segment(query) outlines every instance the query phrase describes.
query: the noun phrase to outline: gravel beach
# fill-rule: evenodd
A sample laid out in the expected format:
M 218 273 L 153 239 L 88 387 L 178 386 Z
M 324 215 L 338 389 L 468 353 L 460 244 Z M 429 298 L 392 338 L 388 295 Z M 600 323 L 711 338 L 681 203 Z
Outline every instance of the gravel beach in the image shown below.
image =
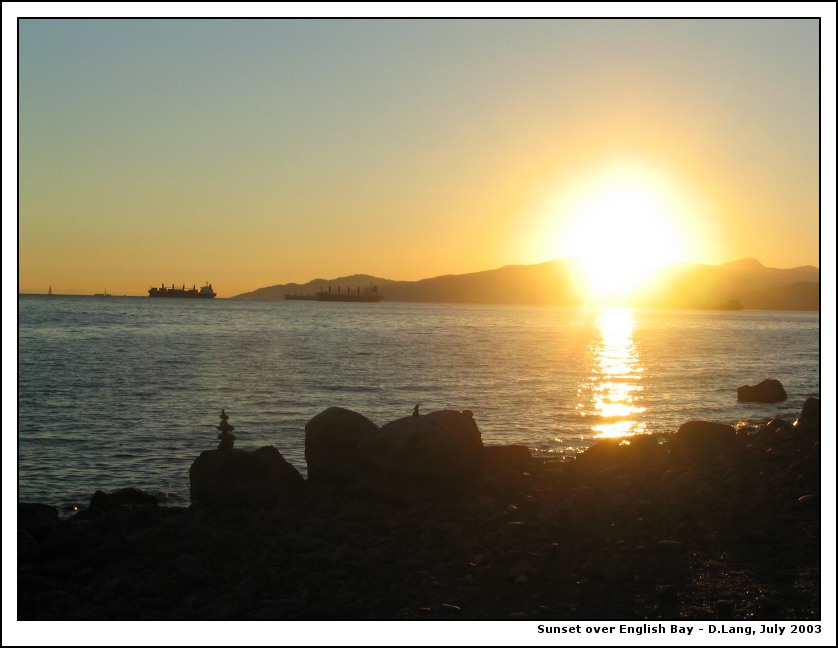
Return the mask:
M 160 506 L 142 499 L 93 506 L 61 522 L 50 506 L 18 504 L 18 620 L 714 620 L 815 620 L 821 618 L 821 478 L 820 427 L 776 420 L 738 430 L 732 443 L 719 447 L 689 441 L 684 434 L 601 441 L 574 459 L 531 458 L 527 463 L 487 464 L 482 494 L 468 498 L 408 505 L 366 498 L 349 489 L 305 482 L 278 505 L 263 509 Z

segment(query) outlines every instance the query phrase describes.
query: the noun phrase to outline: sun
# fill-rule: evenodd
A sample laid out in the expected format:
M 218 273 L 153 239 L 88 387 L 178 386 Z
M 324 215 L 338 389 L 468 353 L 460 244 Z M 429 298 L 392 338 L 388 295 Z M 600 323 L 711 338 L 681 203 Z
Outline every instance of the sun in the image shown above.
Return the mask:
M 592 303 L 626 303 L 641 294 L 662 268 L 683 258 L 685 242 L 678 228 L 677 208 L 664 189 L 645 173 L 624 171 L 607 175 L 588 185 L 563 206 L 559 234 L 559 256 L 575 260 L 578 278 Z

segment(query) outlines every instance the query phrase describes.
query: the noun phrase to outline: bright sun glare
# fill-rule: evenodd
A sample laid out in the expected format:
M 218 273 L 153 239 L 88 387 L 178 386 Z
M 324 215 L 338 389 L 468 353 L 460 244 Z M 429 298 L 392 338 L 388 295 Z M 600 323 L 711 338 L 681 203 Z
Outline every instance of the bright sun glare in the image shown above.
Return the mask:
M 640 294 L 662 267 L 683 257 L 683 237 L 678 230 L 677 215 L 666 191 L 648 175 L 624 171 L 612 174 L 589 186 L 566 205 L 562 215 L 565 226 L 559 234 L 560 256 L 576 260 L 580 280 L 586 287 L 586 292 L 592 301 L 598 303 L 616 302 Z

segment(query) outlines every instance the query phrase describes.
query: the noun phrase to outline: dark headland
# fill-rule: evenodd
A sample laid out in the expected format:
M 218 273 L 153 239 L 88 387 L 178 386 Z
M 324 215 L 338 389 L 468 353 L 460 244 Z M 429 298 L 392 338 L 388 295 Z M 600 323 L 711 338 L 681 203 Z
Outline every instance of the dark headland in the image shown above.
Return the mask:
M 292 283 L 269 286 L 238 295 L 232 299 L 259 300 L 284 300 L 286 295 L 305 296 L 328 288 L 348 290 L 362 289 L 375 285 L 387 302 L 413 302 L 546 305 L 573 307 L 587 303 L 587 295 L 582 293 L 570 260 L 555 260 L 535 265 L 515 265 L 486 271 L 455 275 L 446 275 L 414 281 L 399 281 L 361 274 L 331 279 L 315 279 L 303 284 Z M 820 307 L 820 270 L 812 265 L 786 269 L 768 268 L 755 259 L 744 259 L 720 265 L 681 264 L 670 267 L 655 287 L 629 305 L 640 307 L 690 309 L 726 309 L 733 300 L 747 310 L 775 310 L 818 311 Z
M 813 620 L 821 618 L 821 484 L 819 400 L 811 398 L 796 421 L 774 420 L 741 428 L 691 421 L 672 434 L 600 441 L 575 459 L 535 458 L 522 446 L 482 446 L 470 411 L 418 414 L 378 428 L 366 426 L 361 415 L 331 407 L 306 426 L 309 474 L 306 480 L 273 448 L 234 450 L 233 426 L 221 419 L 221 447 L 204 452 L 192 467 L 192 507 L 160 507 L 151 495 L 128 488 L 111 494 L 97 492 L 88 508 L 63 521 L 47 505 L 18 504 L 18 620 L 426 620 Z M 269 465 L 282 467 L 280 479 L 254 489 L 256 474 Z M 431 443 L 417 446 L 412 433 L 421 431 Z M 405 455 L 392 440 L 398 438 L 413 450 Z M 347 444 L 359 450 L 354 456 L 343 451 Z M 424 460 L 427 471 L 410 474 Z M 336 443 L 334 431 L 346 425 Z

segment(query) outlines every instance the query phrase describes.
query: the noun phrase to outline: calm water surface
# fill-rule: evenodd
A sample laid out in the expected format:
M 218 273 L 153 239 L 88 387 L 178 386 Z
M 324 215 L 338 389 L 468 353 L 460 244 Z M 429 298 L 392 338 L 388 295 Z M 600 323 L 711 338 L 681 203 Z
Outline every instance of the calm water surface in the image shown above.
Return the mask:
M 18 403 L 19 499 L 64 505 L 86 503 L 93 492 L 131 486 L 170 494 L 172 504 L 188 505 L 188 469 L 199 452 L 216 447 L 220 409 L 226 409 L 241 449 L 273 445 L 304 474 L 304 423 L 327 407 L 340 406 L 358 411 L 380 425 L 410 413 L 417 402 L 424 413 L 441 408 L 472 409 L 485 443 L 522 443 L 541 453 L 578 452 L 602 436 L 673 430 L 691 418 L 727 423 L 781 416 L 793 421 L 807 396 L 819 393 L 819 316 L 815 312 L 578 310 L 544 307 L 380 303 L 254 302 L 223 300 L 151 300 L 147 298 L 19 296 Z M 790 400 L 776 405 L 739 404 L 735 388 L 770 377 L 781 380 Z

